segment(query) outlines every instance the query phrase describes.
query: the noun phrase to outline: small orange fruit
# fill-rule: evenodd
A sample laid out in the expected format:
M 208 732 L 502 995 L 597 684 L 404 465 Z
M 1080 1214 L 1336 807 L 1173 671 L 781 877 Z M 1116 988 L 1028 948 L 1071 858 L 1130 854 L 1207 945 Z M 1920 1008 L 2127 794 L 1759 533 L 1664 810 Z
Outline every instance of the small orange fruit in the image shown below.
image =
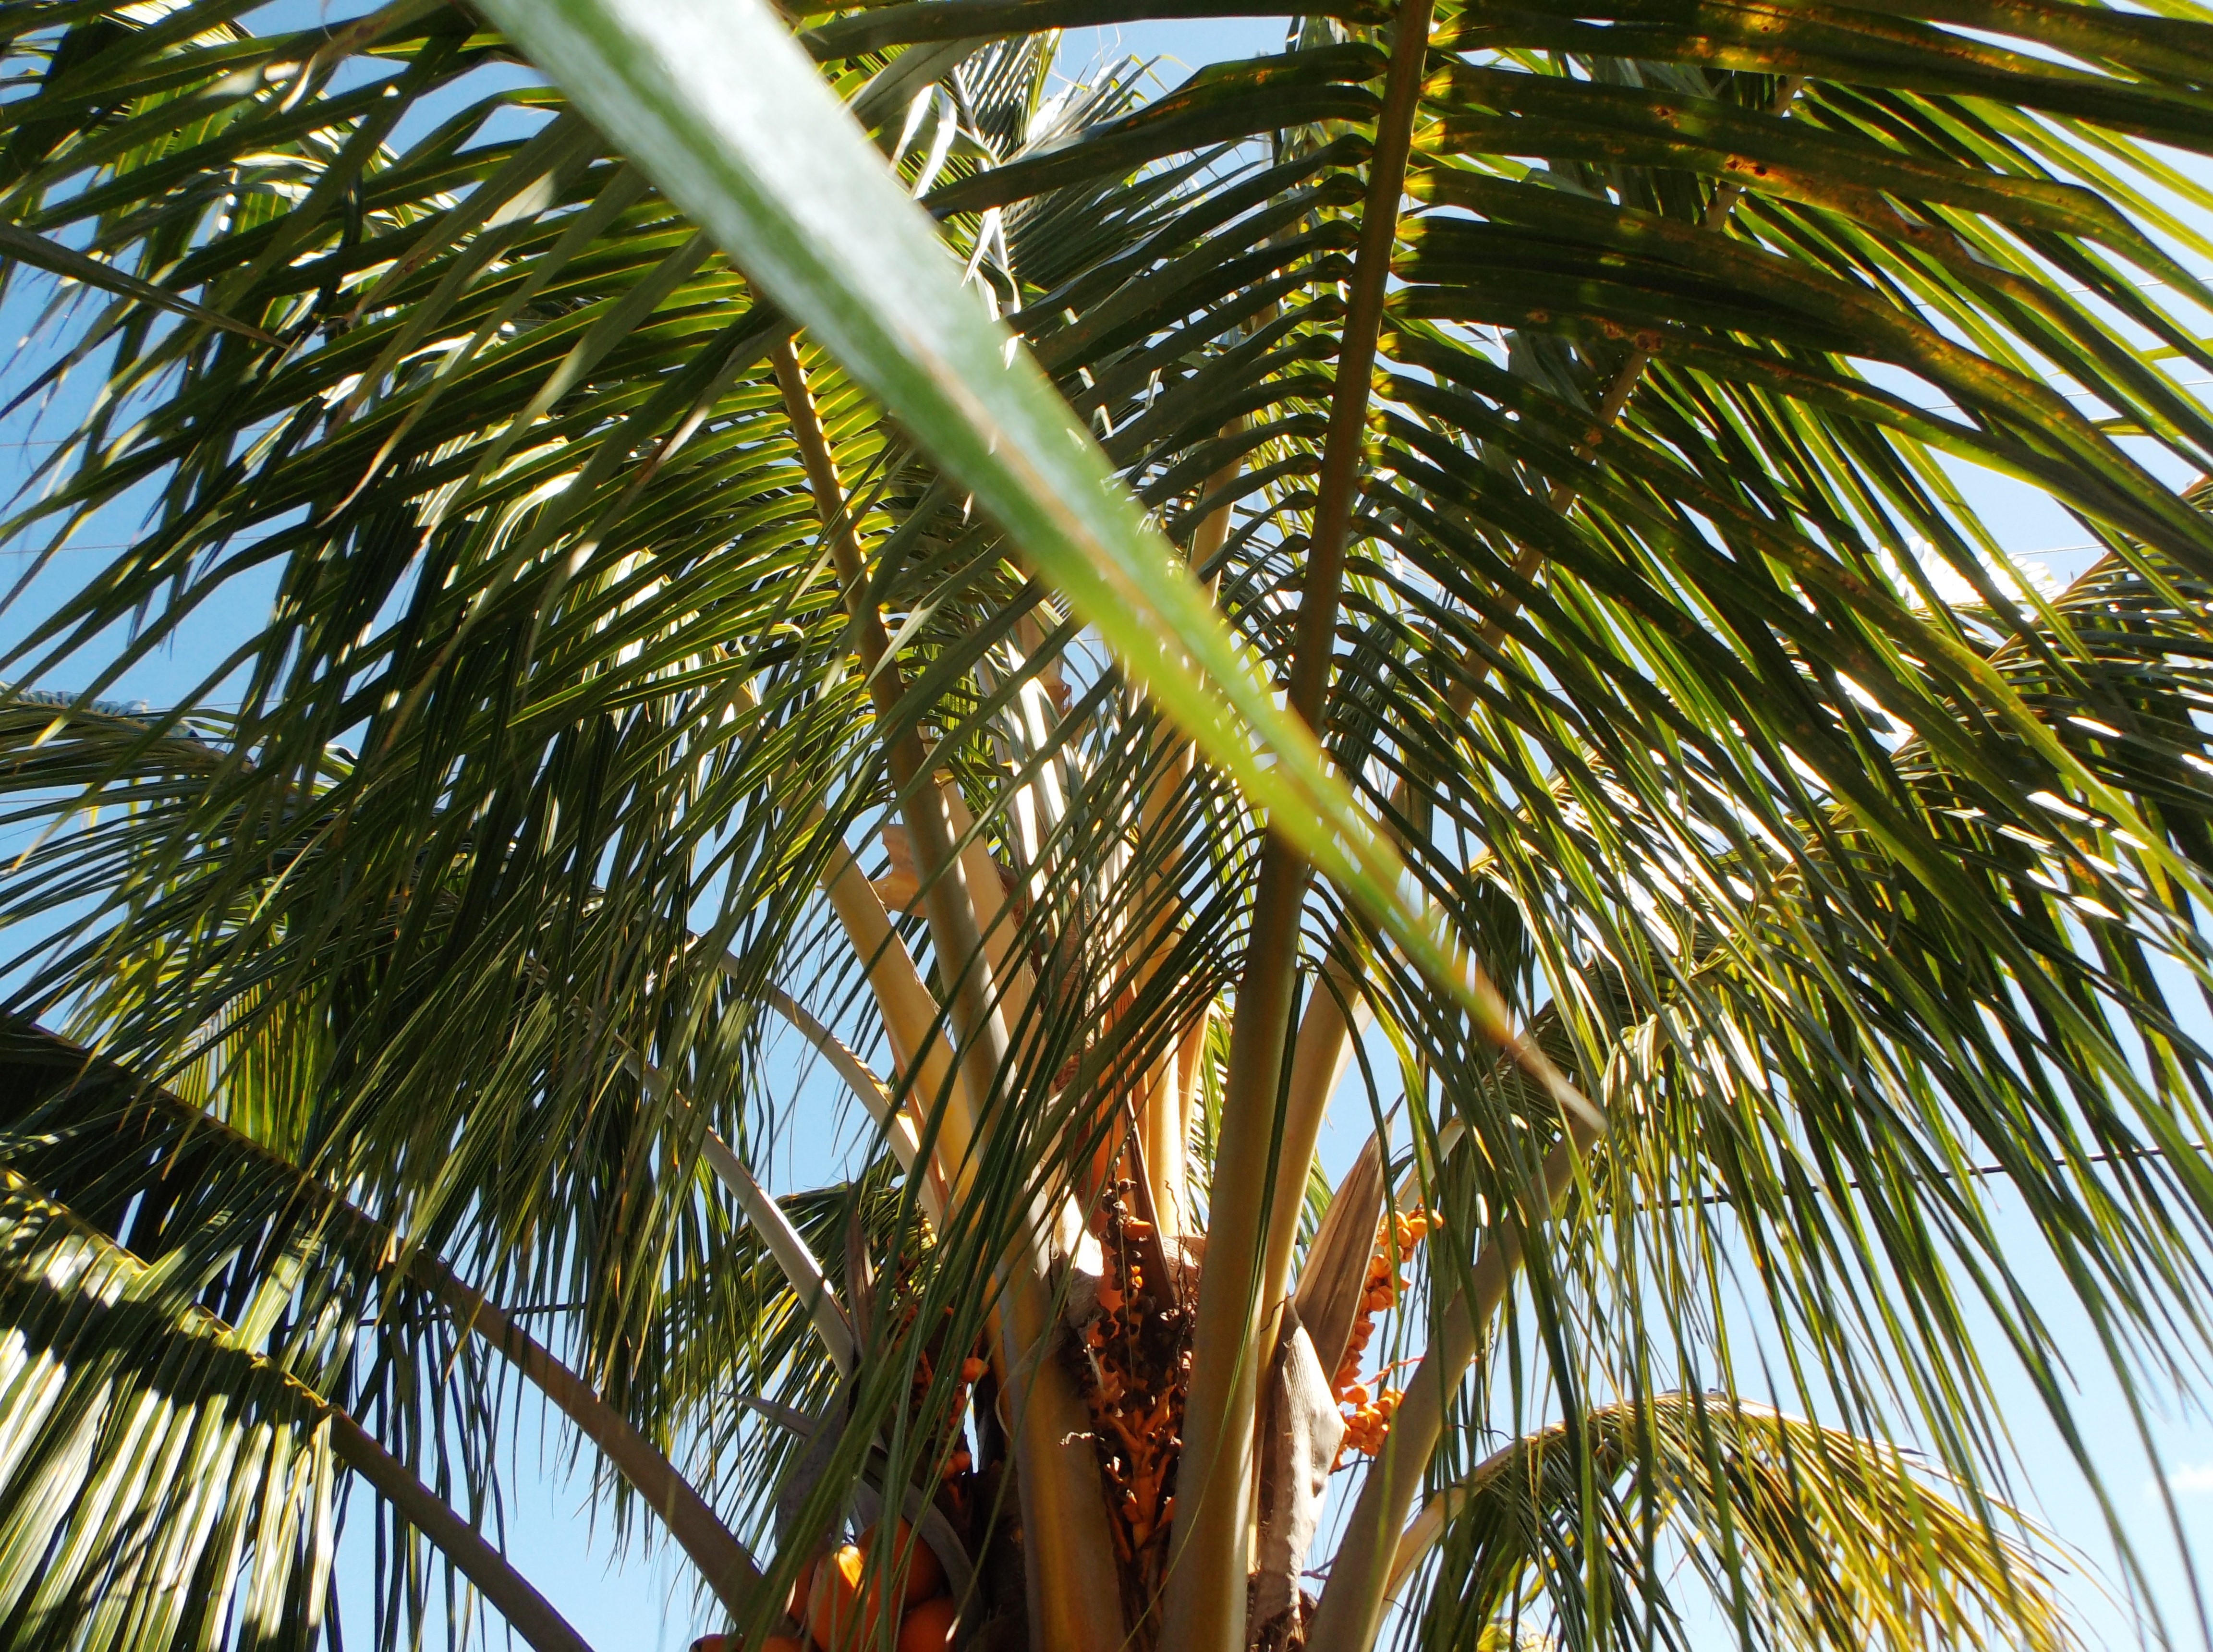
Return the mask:
M 927 1544 L 916 1539 L 908 1523 L 901 1519 L 896 1525 L 893 1539 L 894 1554 L 905 1570 L 902 1602 L 910 1606 L 940 1594 L 945 1585 L 942 1564 Z M 877 1528 L 871 1527 L 861 1534 L 858 1545 L 863 1552 L 872 1554 Z
M 697 1638 L 692 1643 L 690 1652 L 727 1652 L 729 1637 L 723 1634 L 711 1633 Z
M 942 1596 L 925 1601 L 910 1610 L 901 1624 L 897 1652 L 948 1652 L 952 1644 L 956 1613 L 954 1603 L 950 1597 Z

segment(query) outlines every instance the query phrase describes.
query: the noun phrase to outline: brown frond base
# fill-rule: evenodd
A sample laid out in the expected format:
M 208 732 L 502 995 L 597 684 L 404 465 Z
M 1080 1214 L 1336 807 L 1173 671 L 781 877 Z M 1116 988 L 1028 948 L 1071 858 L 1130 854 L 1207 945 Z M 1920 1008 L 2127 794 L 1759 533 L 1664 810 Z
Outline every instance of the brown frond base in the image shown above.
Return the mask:
M 1302 1588 L 1296 1600 L 1266 1623 L 1255 1623 L 1253 1607 L 1259 1594 L 1259 1578 L 1257 1574 L 1248 1580 L 1247 1643 L 1250 1652 L 1305 1652 L 1307 1632 L 1320 1606 L 1317 1597 Z

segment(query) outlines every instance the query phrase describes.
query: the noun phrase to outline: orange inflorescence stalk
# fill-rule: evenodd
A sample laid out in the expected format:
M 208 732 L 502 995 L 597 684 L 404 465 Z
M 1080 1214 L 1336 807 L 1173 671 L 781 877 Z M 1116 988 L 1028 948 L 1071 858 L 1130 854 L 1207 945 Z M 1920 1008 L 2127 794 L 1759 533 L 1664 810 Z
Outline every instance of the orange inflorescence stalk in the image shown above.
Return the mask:
M 1105 1271 L 1097 1292 L 1097 1312 L 1083 1327 L 1081 1349 L 1076 1355 L 1077 1381 L 1094 1423 L 1102 1475 L 1106 1481 L 1113 1535 L 1129 1591 L 1139 1600 L 1149 1600 L 1156 1584 L 1162 1542 L 1174 1512 L 1174 1485 L 1189 1363 L 1187 1308 L 1177 1294 L 1154 1228 L 1129 1210 L 1131 1184 L 1125 1180 L 1109 1191 L 1100 1205 Z
M 1398 1271 L 1436 1223 L 1433 1216 L 1418 1208 L 1406 1214 L 1393 1214 L 1379 1229 L 1359 1307 L 1343 1359 L 1331 1383 L 1346 1423 L 1346 1433 L 1337 1460 L 1340 1466 L 1348 1451 L 1374 1456 L 1381 1452 L 1403 1391 L 1381 1385 L 1382 1372 L 1378 1372 L 1373 1389 L 1361 1378 L 1361 1368 L 1379 1315 L 1411 1286 L 1411 1279 Z

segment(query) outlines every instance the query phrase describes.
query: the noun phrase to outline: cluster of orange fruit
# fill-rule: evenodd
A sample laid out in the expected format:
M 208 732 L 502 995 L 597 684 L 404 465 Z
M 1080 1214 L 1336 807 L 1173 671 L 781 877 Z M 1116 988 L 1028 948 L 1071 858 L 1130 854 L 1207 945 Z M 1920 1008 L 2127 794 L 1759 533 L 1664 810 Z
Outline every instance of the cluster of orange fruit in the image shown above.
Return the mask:
M 1381 1386 L 1380 1372 L 1374 1393 L 1361 1378 L 1361 1367 L 1375 1329 L 1375 1318 L 1412 1285 L 1411 1278 L 1397 1271 L 1438 1222 L 1430 1214 L 1418 1207 L 1409 1213 L 1392 1215 L 1379 1228 L 1359 1306 L 1344 1354 L 1331 1383 L 1347 1426 L 1337 1461 L 1341 1465 L 1349 1451 L 1373 1456 L 1380 1454 L 1403 1393 L 1399 1389 Z
M 929 1401 L 939 1361 L 948 1356 L 944 1340 L 954 1318 L 949 1307 L 940 1310 L 938 1332 L 920 1338 L 922 1345 L 916 1350 L 905 1410 L 911 1435 L 942 1457 L 941 1487 L 951 1506 L 946 1511 L 960 1524 L 965 1522 L 966 1497 L 974 1467 L 972 1457 L 963 1441 L 962 1419 L 969 1406 L 972 1388 L 990 1369 L 986 1362 L 972 1354 L 960 1360 L 958 1378 L 942 1409 L 930 1417 Z M 904 1347 L 918 1336 L 918 1259 L 910 1253 L 899 1259 L 898 1304 L 881 1345 Z
M 856 1543 L 845 1545 L 806 1566 L 795 1586 L 788 1610 L 803 1628 L 805 1639 L 773 1634 L 762 1643 L 760 1652 L 809 1652 L 809 1645 L 826 1652 L 875 1647 L 885 1603 L 881 1579 L 869 1570 L 875 1533 L 872 1527 Z M 957 1607 L 946 1592 L 942 1565 L 927 1545 L 915 1539 L 906 1521 L 899 1521 L 893 1536 L 893 1549 L 905 1568 L 901 1587 L 889 1607 L 896 1614 L 898 1652 L 946 1652 L 952 1646 Z M 691 1652 L 745 1652 L 737 1637 L 709 1634 L 694 1642 Z
M 940 1474 L 944 1489 L 957 1509 L 964 1505 L 967 1484 L 973 1465 L 972 1453 L 958 1441 L 961 1417 L 968 1406 L 971 1390 L 989 1369 L 986 1361 L 972 1356 L 962 1359 L 958 1384 L 935 1429 L 920 1429 L 929 1392 L 934 1379 L 933 1357 L 926 1347 L 918 1352 L 908 1404 L 908 1419 L 934 1441 L 953 1445 Z

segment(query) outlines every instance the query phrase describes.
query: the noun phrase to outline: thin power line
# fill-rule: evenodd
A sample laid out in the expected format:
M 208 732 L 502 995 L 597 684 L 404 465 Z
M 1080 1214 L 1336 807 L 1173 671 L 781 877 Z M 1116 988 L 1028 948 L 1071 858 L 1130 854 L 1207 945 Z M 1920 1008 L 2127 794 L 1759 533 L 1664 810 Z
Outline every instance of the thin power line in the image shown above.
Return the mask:
M 1930 403 L 1909 403 L 1915 410 L 1933 412 L 1944 411 L 1960 411 L 1960 405 L 1949 399 Z M 2168 387 L 2176 389 L 2198 387 L 2213 384 L 2213 375 L 2186 381 L 2170 381 Z M 2102 393 L 2090 390 L 2060 390 L 2053 384 L 2052 388 L 2064 399 L 2098 399 Z
M 509 1319 L 583 1311 L 588 1305 L 585 1301 L 502 1308 L 499 1311 Z M 453 1318 L 453 1309 L 441 1307 L 433 1310 L 432 1317 L 442 1319 Z M 357 1322 L 361 1327 L 373 1326 L 382 1322 L 376 1316 L 361 1318 Z
M 2166 1149 L 2146 1147 L 2085 1155 L 2077 1159 L 2052 1157 L 2041 1161 L 2046 1167 L 2059 1169 L 2079 1164 L 2099 1164 L 2168 1158 Z M 2001 1165 L 1990 1164 L 1969 1167 L 1962 1171 L 1939 1170 L 1924 1173 L 1910 1173 L 1902 1179 L 1911 1181 L 1935 1180 L 1949 1181 L 2013 1175 L 2013 1168 Z M 1655 1206 L 1641 1204 L 1639 1208 L 1681 1209 L 1695 1206 L 1731 1205 L 1734 1201 L 1730 1194 L 1720 1193 L 1664 1201 Z M 2204 1153 L 2209 1150 L 2204 1142 L 2191 1142 L 2182 1144 L 2194 1152 Z M 1860 1191 L 1864 1184 L 1854 1177 L 1844 1184 L 1850 1191 Z

